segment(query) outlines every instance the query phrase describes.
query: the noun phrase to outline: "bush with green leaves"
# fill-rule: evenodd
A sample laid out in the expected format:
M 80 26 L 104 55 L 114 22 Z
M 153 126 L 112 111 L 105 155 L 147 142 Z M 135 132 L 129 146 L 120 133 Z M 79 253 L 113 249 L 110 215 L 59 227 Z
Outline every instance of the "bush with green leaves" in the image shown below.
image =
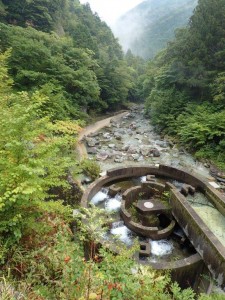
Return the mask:
M 93 256 L 89 255 L 89 260 L 85 259 L 84 254 L 85 251 L 84 246 L 87 241 L 97 242 L 104 232 L 104 228 L 100 230 L 104 226 L 106 217 L 101 210 L 94 208 L 80 210 L 80 213 L 75 217 L 76 227 L 73 234 L 69 226 L 68 209 L 64 207 L 59 203 L 52 202 L 50 206 L 47 202 L 42 210 L 39 217 L 40 230 L 36 232 L 29 232 L 22 240 L 19 246 L 12 248 L 8 255 L 8 262 L 2 270 L 2 274 L 7 280 L 7 285 L 13 286 L 13 289 L 24 294 L 24 300 L 54 300 L 95 300 L 107 300 L 111 299 L 118 300 L 157 300 L 192 300 L 197 299 L 201 300 L 224 299 L 217 295 L 212 297 L 203 295 L 197 297 L 191 289 L 181 290 L 177 283 L 172 283 L 169 274 L 154 270 L 150 267 L 146 266 L 138 265 L 132 258 L 135 248 L 128 249 L 124 247 L 120 247 L 120 253 L 116 255 L 102 246 Z
M 12 81 L 8 78 L 6 60 L 10 54 L 8 52 L 0 55 L 1 100 L 0 105 L 1 110 L 0 127 L 0 151 L 1 155 L 0 168 L 0 243 L 9 246 L 20 239 L 24 230 L 32 225 L 38 216 L 37 207 L 40 206 L 45 199 L 49 199 L 49 189 L 53 187 L 67 187 L 66 176 L 68 169 L 72 164 L 70 153 L 72 145 L 71 134 L 76 135 L 78 127 L 75 123 L 71 133 L 63 132 L 63 124 L 55 122 L 51 124 L 49 116 L 40 116 L 42 106 L 48 101 L 48 97 L 37 91 L 30 95 L 24 92 L 13 93 L 11 87 Z
M 94 180 L 98 178 L 101 171 L 99 164 L 94 160 L 87 159 L 83 159 L 80 163 L 80 166 L 83 173 L 90 177 L 90 178 Z

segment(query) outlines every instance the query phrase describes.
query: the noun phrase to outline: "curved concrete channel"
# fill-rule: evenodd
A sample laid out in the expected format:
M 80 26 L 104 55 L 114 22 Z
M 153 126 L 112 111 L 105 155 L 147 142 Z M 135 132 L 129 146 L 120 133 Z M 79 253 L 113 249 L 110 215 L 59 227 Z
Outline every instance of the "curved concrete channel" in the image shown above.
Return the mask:
M 172 212 L 175 218 L 205 263 L 208 269 L 211 273 L 213 277 L 220 286 L 225 287 L 225 248 L 218 239 L 202 220 L 190 205 L 186 199 L 175 186 L 170 183 L 167 183 L 167 187 L 170 194 L 170 203 L 172 207 Z M 179 181 L 192 186 L 206 195 L 210 202 L 225 216 L 225 197 L 215 189 L 203 178 L 193 174 L 174 168 L 167 166 L 161 165 L 157 167 L 153 166 L 134 166 L 117 168 L 107 171 L 107 174 L 91 184 L 82 197 L 81 205 L 87 207 L 89 202 L 100 189 L 106 185 L 125 178 L 139 177 L 149 175 L 153 175 L 163 177 L 167 179 L 179 180 Z M 193 258 L 196 263 L 196 257 L 193 257 Z

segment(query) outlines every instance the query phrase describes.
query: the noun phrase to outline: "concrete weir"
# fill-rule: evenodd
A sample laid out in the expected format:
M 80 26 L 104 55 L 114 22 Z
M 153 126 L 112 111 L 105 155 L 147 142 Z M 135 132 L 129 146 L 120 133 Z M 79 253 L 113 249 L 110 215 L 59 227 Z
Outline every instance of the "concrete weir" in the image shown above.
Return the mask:
M 135 166 L 123 167 L 109 170 L 105 175 L 91 184 L 84 194 L 81 201 L 82 206 L 87 207 L 89 202 L 98 191 L 103 187 L 128 178 L 135 178 L 143 176 L 152 175 L 164 179 L 165 183 L 165 189 L 169 195 L 169 203 L 171 207 L 171 211 L 172 215 L 183 230 L 190 241 L 198 253 L 186 260 L 165 264 L 151 264 L 155 269 L 172 269 L 173 277 L 177 278 L 187 270 L 193 274 L 193 270 L 199 271 L 199 265 L 202 259 L 215 280 L 221 286 L 225 289 L 225 247 L 196 212 L 188 202 L 185 196 L 170 181 L 175 180 L 192 187 L 193 192 L 195 190 L 201 192 L 216 209 L 225 217 L 225 198 L 221 193 L 211 186 L 206 179 L 194 174 L 168 166 L 162 165 L 157 166 Z M 125 202 L 122 202 L 122 211 L 125 207 Z M 123 213 L 128 216 L 128 213 L 124 210 Z M 193 261 L 193 268 L 189 267 Z M 132 193 L 132 188 L 127 194 Z M 129 223 L 133 224 L 129 217 Z

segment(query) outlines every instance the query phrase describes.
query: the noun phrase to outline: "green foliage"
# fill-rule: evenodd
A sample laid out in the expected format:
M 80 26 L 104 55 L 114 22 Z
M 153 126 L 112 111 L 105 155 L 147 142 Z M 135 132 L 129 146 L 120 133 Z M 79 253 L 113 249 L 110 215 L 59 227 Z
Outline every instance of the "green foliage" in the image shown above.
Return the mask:
M 50 0 L 32 0 L 28 1 L 24 0 L 2 0 L 2 2 L 5 6 L 5 12 L 2 17 L 2 21 L 3 21 L 22 26 L 33 26 L 39 30 L 46 31 L 51 31 L 54 27 L 54 23 L 57 19 L 58 15 L 58 9 L 64 10 L 62 9 L 70 2 L 66 0 L 48 1 Z
M 94 105 L 96 100 L 98 103 L 99 88 L 95 74 L 93 70 L 96 66 L 96 62 L 92 58 L 92 52 L 84 49 L 74 48 L 73 43 L 70 38 L 60 38 L 54 34 L 43 33 L 31 28 L 24 29 L 17 27 L 10 27 L 0 23 L 0 45 L 3 50 L 12 46 L 12 52 L 9 61 L 10 72 L 14 79 L 16 88 L 20 90 L 32 90 L 42 87 L 42 92 L 51 98 L 49 106 L 45 108 L 52 111 L 53 115 L 57 115 L 62 118 L 71 117 L 78 118 L 81 113 L 79 113 L 79 108 Z
M 217 77 L 211 86 L 212 86 L 212 92 L 214 101 L 220 103 L 225 104 L 225 72 L 220 72 Z
M 201 295 L 199 298 L 199 300 L 224 300 L 224 296 L 223 294 L 219 294 L 213 293 L 210 295 Z
M 173 295 L 173 299 L 178 300 L 190 300 L 195 298 L 195 294 L 194 293 L 190 288 L 182 291 L 178 284 L 177 283 L 173 283 L 171 286 L 171 291 Z
M 88 176 L 92 179 L 94 180 L 98 178 L 101 171 L 99 164 L 96 161 L 88 159 L 83 159 L 80 163 L 80 165 L 82 172 Z
M 60 118 L 73 117 L 77 118 L 84 117 L 80 111 L 98 111 L 108 108 L 112 110 L 121 107 L 128 97 L 129 90 L 133 86 L 131 72 L 125 61 L 120 45 L 113 35 L 110 29 L 97 15 L 92 13 L 89 5 L 81 5 L 79 1 L 67 0 L 60 0 L 56 1 L 42 0 L 20 1 L 16 0 L 10 1 L 4 0 L 6 14 L 0 15 L 3 22 L 24 27 L 12 26 L 0 24 L 0 48 L 4 51 L 12 46 L 12 53 L 9 63 L 11 73 L 14 79 L 16 88 L 22 90 L 29 90 L 39 88 L 44 85 L 46 91 L 46 84 L 51 90 L 51 97 L 57 100 L 56 106 L 60 109 Z
M 224 1 L 218 1 L 208 0 L 199 2 L 187 28 L 177 31 L 175 40 L 149 64 L 143 81 L 141 93 L 145 95 L 146 99 L 146 111 L 151 117 L 158 130 L 168 134 L 173 135 L 188 149 L 195 152 L 198 158 L 205 158 L 211 160 L 219 166 L 224 168 L 224 114 L 225 110 L 224 93 L 224 74 L 225 68 L 224 61 L 222 57 L 224 52 L 224 36 L 225 28 L 223 23 L 221 23 L 224 18 L 225 9 L 225 5 Z
M 47 228 L 33 235 L 32 232 L 23 239 L 19 247 L 12 249 L 8 261 L 4 274 L 8 281 L 3 284 L 8 287 L 10 281 L 13 289 L 22 292 L 25 299 L 40 299 L 47 300 L 54 299 L 58 300 L 87 299 L 123 299 L 158 300 L 180 299 L 191 300 L 195 299 L 195 294 L 189 289 L 182 291 L 177 284 L 171 284 L 169 276 L 153 270 L 149 267 L 143 266 L 138 266 L 131 258 L 133 254 L 132 250 L 120 251 L 120 255 L 116 255 L 102 247 L 90 260 L 84 259 L 83 242 L 91 238 L 97 238 L 99 230 L 99 226 L 103 224 L 102 212 L 95 209 L 85 210 L 82 219 L 86 216 L 86 222 L 81 222 L 77 223 L 75 237 L 75 241 L 72 240 L 73 236 L 71 231 L 62 214 L 59 215 L 48 209 L 40 218 L 39 222 Z M 77 220 L 81 217 L 78 215 Z
M 43 96 L 37 91 L 29 96 L 26 92 L 10 93 L 9 80 L 7 74 L 7 69 L 4 64 L 7 54 L 1 56 L 1 68 L 3 91 L 7 89 L 7 92 L 1 94 L 0 147 L 1 158 L 0 167 L 0 223 L 1 243 L 7 240 L 9 244 L 19 240 L 25 227 L 29 227 L 30 223 L 37 217 L 36 209 L 44 199 L 49 198 L 48 191 L 51 187 L 67 186 L 66 181 L 61 179 L 66 175 L 68 169 L 72 162 L 69 156 L 71 139 L 68 135 L 55 135 L 57 124 L 52 125 L 47 116 L 43 117 L 39 116 L 40 109 L 48 98 Z

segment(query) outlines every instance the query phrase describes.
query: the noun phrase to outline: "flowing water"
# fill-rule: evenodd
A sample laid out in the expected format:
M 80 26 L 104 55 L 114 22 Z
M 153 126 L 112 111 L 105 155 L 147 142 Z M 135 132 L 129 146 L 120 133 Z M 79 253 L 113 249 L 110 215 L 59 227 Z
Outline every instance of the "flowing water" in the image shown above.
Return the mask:
M 174 258 L 182 258 L 190 256 L 190 251 L 186 251 L 186 249 L 182 249 L 177 241 L 173 236 L 168 239 L 156 241 L 150 239 L 137 236 L 137 235 L 125 226 L 123 221 L 120 216 L 119 211 L 121 205 L 122 197 L 121 193 L 116 194 L 114 197 L 110 197 L 108 193 L 108 187 L 103 187 L 91 200 L 90 202 L 98 207 L 107 211 L 111 213 L 114 220 L 111 224 L 109 231 L 105 234 L 104 238 L 109 241 L 116 243 L 121 242 L 129 247 L 134 244 L 134 239 L 139 239 L 140 241 L 144 241 L 150 243 L 151 249 L 151 256 L 147 258 L 145 257 L 140 257 L 140 259 L 145 260 L 152 262 L 167 261 L 174 261 Z M 127 180 L 115 183 L 115 185 L 120 186 L 124 191 L 128 188 L 136 185 L 140 185 L 141 182 L 146 181 L 146 176 L 142 176 L 144 177 L 128 179 Z M 162 183 L 162 178 L 158 180 Z M 180 232 L 182 230 L 179 228 Z

